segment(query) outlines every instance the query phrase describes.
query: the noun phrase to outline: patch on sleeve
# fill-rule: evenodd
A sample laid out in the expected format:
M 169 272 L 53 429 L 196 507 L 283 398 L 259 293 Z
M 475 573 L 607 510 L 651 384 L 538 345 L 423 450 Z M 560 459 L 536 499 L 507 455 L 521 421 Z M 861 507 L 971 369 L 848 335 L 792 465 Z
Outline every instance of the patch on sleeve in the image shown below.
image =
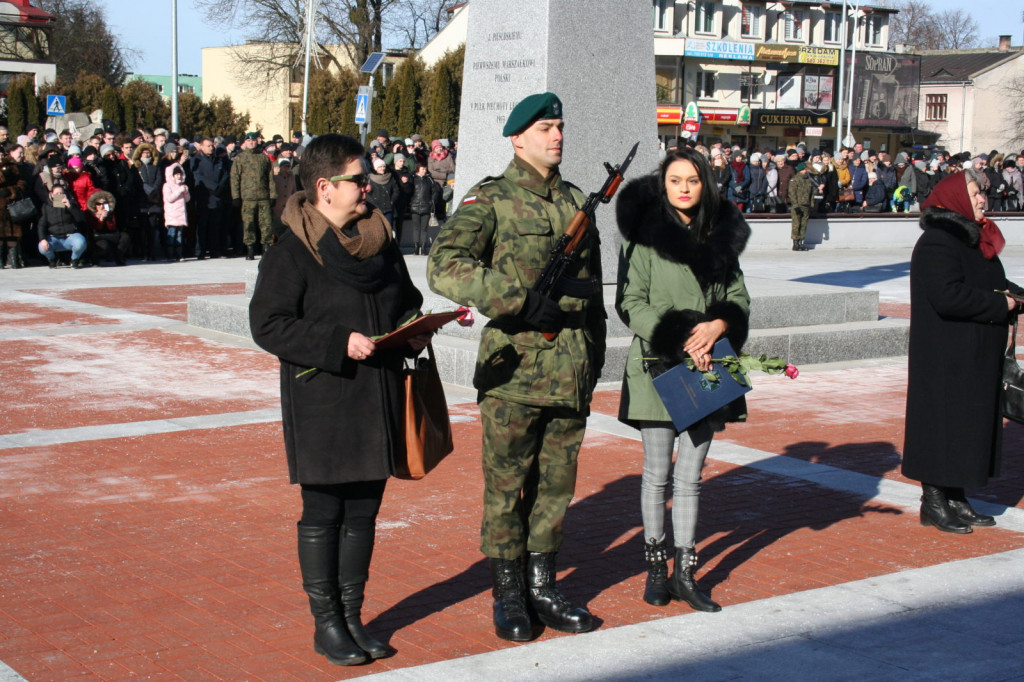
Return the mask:
M 476 203 L 477 198 L 476 194 L 471 196 L 468 196 L 463 199 L 460 205 L 464 205 Z

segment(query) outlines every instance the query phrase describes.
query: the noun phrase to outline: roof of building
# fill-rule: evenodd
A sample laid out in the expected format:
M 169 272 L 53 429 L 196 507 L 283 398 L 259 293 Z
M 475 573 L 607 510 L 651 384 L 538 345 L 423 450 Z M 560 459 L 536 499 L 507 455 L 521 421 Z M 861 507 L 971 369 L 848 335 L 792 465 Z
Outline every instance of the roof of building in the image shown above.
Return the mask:
M 798 7 L 802 6 L 812 8 L 820 7 L 826 10 L 842 11 L 843 5 L 842 0 L 823 0 L 774 0 L 775 4 L 785 6 L 789 5 Z M 898 9 L 875 4 L 861 3 L 857 8 L 866 13 L 871 13 L 876 12 L 881 13 L 892 14 L 899 13 Z M 761 0 L 740 0 L 760 4 Z M 772 4 L 773 0 L 765 0 L 768 4 Z M 848 9 L 854 9 L 852 5 L 848 5 Z
M 1003 62 L 1012 60 L 1024 53 L 1021 47 L 1014 47 L 1007 50 L 985 49 L 955 50 L 923 50 L 919 52 L 921 59 L 921 81 L 926 83 L 959 82 L 968 81 Z

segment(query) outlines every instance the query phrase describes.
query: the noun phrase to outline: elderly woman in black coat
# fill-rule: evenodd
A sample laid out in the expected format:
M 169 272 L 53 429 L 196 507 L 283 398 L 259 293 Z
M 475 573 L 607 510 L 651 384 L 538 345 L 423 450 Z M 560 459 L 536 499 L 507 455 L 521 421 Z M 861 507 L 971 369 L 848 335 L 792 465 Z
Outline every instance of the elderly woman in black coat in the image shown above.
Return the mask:
M 291 196 L 282 215 L 285 232 L 263 260 L 249 309 L 252 337 L 261 347 L 279 357 L 284 436 L 291 483 L 301 485 L 302 515 L 298 525 L 298 553 L 303 582 L 315 621 L 314 648 L 334 664 L 351 665 L 394 654 L 394 650 L 366 633 L 360 615 L 373 547 L 375 524 L 386 482 L 402 449 L 403 357 L 419 351 L 429 340 L 429 335 L 417 336 L 404 351 L 377 350 L 373 338 L 391 331 L 418 312 L 423 297 L 413 284 L 384 216 L 366 205 L 369 181 L 362 164 L 363 147 L 353 137 L 332 134 L 319 136 L 307 146 L 299 172 L 304 190 Z
M 973 526 L 995 526 L 993 517 L 977 513 L 965 498 L 965 488 L 982 488 L 999 470 L 1003 422 L 999 402 L 1002 354 L 1007 342 L 1008 321 L 1018 306 L 1013 298 L 998 292 L 1022 293 L 1021 288 L 1007 280 L 998 255 L 1005 242 L 996 224 L 984 217 L 985 196 L 975 178 L 962 171 L 940 181 L 924 203 L 921 224 L 923 232 L 914 249 L 911 264 L 911 314 L 905 444 L 902 474 L 922 483 L 921 523 L 949 533 L 970 533 Z

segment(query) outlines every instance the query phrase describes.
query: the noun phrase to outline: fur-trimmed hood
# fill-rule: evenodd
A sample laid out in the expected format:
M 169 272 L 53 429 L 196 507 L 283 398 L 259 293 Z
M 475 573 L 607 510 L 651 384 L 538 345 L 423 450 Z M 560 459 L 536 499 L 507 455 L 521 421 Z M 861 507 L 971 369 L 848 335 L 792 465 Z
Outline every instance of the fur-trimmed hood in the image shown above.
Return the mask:
M 652 248 L 662 257 L 672 262 L 688 265 L 701 280 L 706 283 L 728 281 L 732 273 L 739 268 L 739 257 L 745 248 L 751 233 L 750 228 L 737 207 L 730 201 L 721 198 L 717 220 L 706 243 L 701 243 L 670 214 L 658 188 L 659 178 L 656 173 L 630 181 L 622 190 L 616 206 L 617 222 L 622 236 L 631 242 Z
M 134 167 L 138 167 L 142 166 L 141 159 L 142 152 L 147 150 L 151 153 L 153 160 L 152 164 L 155 165 L 158 163 L 159 157 L 156 149 L 154 145 L 145 141 L 133 150 L 131 162 Z
M 923 211 L 919 222 L 921 229 L 936 229 L 945 231 L 958 239 L 971 248 L 977 248 L 980 240 L 981 227 L 973 221 L 953 211 L 928 205 Z

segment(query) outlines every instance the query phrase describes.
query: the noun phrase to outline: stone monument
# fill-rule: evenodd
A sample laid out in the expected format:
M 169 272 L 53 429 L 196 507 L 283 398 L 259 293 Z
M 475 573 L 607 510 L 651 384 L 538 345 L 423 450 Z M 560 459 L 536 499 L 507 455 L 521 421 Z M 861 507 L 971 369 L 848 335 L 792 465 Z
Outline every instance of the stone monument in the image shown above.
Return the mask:
M 553 91 L 563 102 L 565 125 L 564 155 L 561 170 L 563 177 L 589 194 L 599 189 L 608 175 L 603 163 L 619 164 L 634 144 L 640 140 L 638 152 L 626 174 L 626 181 L 654 170 L 658 161 L 653 33 L 649 0 L 516 0 L 470 0 L 464 71 L 453 207 L 484 176 L 501 174 L 513 155 L 510 142 L 500 134 L 510 110 L 524 97 L 535 92 Z M 615 281 L 620 240 L 614 217 L 614 201 L 598 210 L 597 223 L 602 239 L 602 258 L 605 282 Z

